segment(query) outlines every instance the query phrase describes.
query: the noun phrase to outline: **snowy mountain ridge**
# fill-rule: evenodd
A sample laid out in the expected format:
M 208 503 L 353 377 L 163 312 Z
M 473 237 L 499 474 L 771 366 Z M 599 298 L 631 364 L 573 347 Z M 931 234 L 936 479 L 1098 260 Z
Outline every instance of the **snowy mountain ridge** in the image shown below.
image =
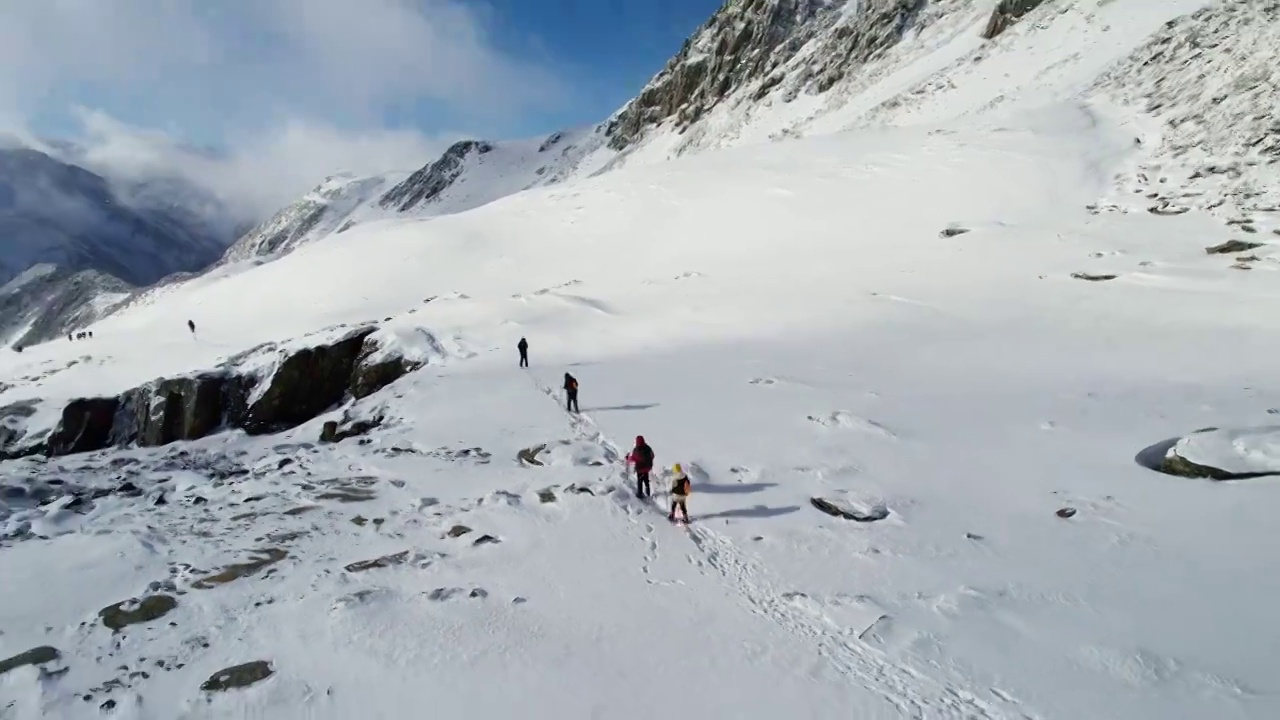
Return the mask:
M 186 182 L 169 178 L 112 180 L 38 150 L 11 144 L 0 152 L 0 230 L 5 238 L 0 248 L 0 284 L 8 283 L 34 268 L 57 266 L 58 272 L 39 272 L 40 283 L 12 283 L 0 292 L 0 301 L 9 312 L 0 313 L 0 336 L 9 344 L 21 346 L 61 336 L 70 328 L 90 323 L 112 309 L 122 286 L 143 287 L 178 272 L 201 270 L 218 258 L 237 229 L 216 200 Z

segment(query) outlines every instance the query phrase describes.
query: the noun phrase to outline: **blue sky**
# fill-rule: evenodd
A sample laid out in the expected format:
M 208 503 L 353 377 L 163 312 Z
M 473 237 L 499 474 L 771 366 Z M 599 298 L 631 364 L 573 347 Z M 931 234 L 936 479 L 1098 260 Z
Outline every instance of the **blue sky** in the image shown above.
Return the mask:
M 94 65 L 93 52 L 114 56 L 133 54 L 130 71 L 114 74 L 62 61 L 21 113 L 32 130 L 59 135 L 74 134 L 78 126 L 77 107 L 90 108 L 132 125 L 161 129 L 197 144 L 222 145 L 230 132 L 275 123 L 277 114 L 294 112 L 342 127 L 385 126 L 416 129 L 426 134 L 447 133 L 523 136 L 598 121 L 626 101 L 679 47 L 681 42 L 716 10 L 723 0 L 372 0 L 371 5 L 400 5 L 433 22 L 440 16 L 455 16 L 451 32 L 465 36 L 474 25 L 486 36 L 475 42 L 513 66 L 535 70 L 542 80 L 519 80 L 519 85 L 547 85 L 546 97 L 499 107 L 472 107 L 452 93 L 409 86 L 354 104 L 340 93 L 309 92 L 303 88 L 328 84 L 329 76 L 319 67 L 288 71 L 294 97 L 283 97 L 266 72 L 262 78 L 266 93 L 287 102 L 279 108 L 260 101 L 253 71 L 288 66 L 297 37 L 285 42 L 269 11 L 244 11 L 250 0 L 112 0 L 126 7 L 113 21 L 115 25 L 134 24 L 119 42 L 137 44 L 132 49 L 110 44 L 89 48 L 84 63 Z M 52 49 L 73 42 L 93 28 L 78 26 L 72 14 L 35 8 L 46 0 L 14 0 L 17 5 L 0 10 L 0 23 Z M 391 53 L 382 69 L 375 61 L 362 68 L 371 73 L 453 73 L 452 67 L 436 71 L 428 64 L 397 65 L 400 59 Z M 268 0 L 285 6 L 282 12 L 315 13 L 315 8 L 341 3 L 359 12 L 360 3 L 343 0 Z M 212 42 L 203 54 L 165 43 L 163 35 L 192 36 L 192 47 Z M 35 47 L 28 57 L 14 57 L 10 67 L 51 63 Z M 187 8 L 190 12 L 148 12 L 162 6 Z M 341 37 L 321 28 L 329 42 L 341 43 Z M 342 15 L 332 13 L 325 23 L 341 23 Z M 376 42 L 376 32 L 360 40 Z
M 296 196 L 338 170 L 362 173 L 419 166 L 462 136 L 495 139 L 531 136 L 601 120 L 632 96 L 721 4 L 721 0 L 62 0 L 7 0 L 0 4 L 0 129 L 26 137 L 51 135 L 81 141 L 100 164 L 135 169 L 191 161 L 179 152 L 187 145 L 215 148 L 237 166 L 220 174 L 232 179 L 224 192 L 252 196 L 260 209 Z M 219 175 L 203 167 L 182 171 L 204 177 Z

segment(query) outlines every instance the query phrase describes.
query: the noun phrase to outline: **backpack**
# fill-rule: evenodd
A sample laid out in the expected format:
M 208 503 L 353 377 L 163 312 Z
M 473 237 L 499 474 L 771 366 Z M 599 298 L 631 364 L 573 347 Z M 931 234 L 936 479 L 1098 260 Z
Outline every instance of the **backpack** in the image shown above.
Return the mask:
M 568 385 L 568 389 L 575 392 L 578 388 L 578 383 L 576 378 L 570 378 Z
M 680 495 L 690 495 L 691 485 L 689 478 L 686 476 L 676 481 L 675 494 Z
M 649 468 L 653 467 L 654 455 L 652 448 L 646 445 L 636 448 L 635 455 L 638 467 L 644 467 Z

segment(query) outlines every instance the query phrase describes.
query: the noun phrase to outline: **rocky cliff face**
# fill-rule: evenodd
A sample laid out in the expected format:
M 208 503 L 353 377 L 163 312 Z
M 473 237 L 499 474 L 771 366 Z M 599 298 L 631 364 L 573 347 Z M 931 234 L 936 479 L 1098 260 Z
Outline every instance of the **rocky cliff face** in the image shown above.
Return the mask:
M 63 407 L 59 423 L 46 437 L 29 437 L 23 423 L 33 415 L 40 401 L 29 401 L 0 408 L 0 460 L 36 455 L 57 456 L 127 446 L 151 447 L 198 439 L 220 431 L 238 428 L 252 435 L 275 433 L 299 426 L 346 400 L 368 397 L 425 364 L 419 359 L 406 357 L 378 343 L 376 325 L 354 329 L 332 342 L 282 353 L 271 371 L 265 374 L 236 365 L 256 355 L 275 352 L 274 347 L 258 348 L 220 368 L 189 376 L 160 379 L 128 390 L 116 396 L 74 399 Z
M 379 204 L 385 208 L 392 208 L 400 212 L 408 211 L 423 202 L 436 199 L 442 192 L 456 182 L 464 169 L 467 158 L 474 155 L 477 159 L 493 151 L 493 144 L 473 139 L 456 143 L 447 149 L 439 159 L 421 168 L 404 181 L 390 190 L 380 199 Z
M 651 128 L 669 121 L 682 130 L 702 118 L 704 114 L 732 93 L 769 74 L 794 57 L 803 46 L 834 19 L 846 0 L 730 0 L 688 39 L 674 58 L 606 125 L 610 148 L 623 151 Z
M 938 16 L 969 4 L 971 0 L 860 0 L 730 0 L 688 40 L 666 67 L 629 103 L 607 122 L 606 129 L 611 149 L 626 151 L 654 129 L 665 125 L 682 133 L 705 119 L 711 111 L 728 103 L 735 106 L 758 103 L 773 95 L 787 103 L 802 93 L 822 94 Z

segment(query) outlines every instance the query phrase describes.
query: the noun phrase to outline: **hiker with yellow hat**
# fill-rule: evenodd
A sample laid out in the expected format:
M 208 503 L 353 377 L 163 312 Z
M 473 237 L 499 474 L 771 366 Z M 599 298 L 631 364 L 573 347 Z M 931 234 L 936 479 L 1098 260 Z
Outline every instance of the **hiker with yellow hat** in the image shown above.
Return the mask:
M 690 522 L 687 507 L 687 499 L 691 491 L 691 481 L 678 462 L 672 467 L 673 475 L 671 490 L 671 508 L 669 516 L 669 520 L 674 522 L 677 506 L 681 510 L 685 524 Z

